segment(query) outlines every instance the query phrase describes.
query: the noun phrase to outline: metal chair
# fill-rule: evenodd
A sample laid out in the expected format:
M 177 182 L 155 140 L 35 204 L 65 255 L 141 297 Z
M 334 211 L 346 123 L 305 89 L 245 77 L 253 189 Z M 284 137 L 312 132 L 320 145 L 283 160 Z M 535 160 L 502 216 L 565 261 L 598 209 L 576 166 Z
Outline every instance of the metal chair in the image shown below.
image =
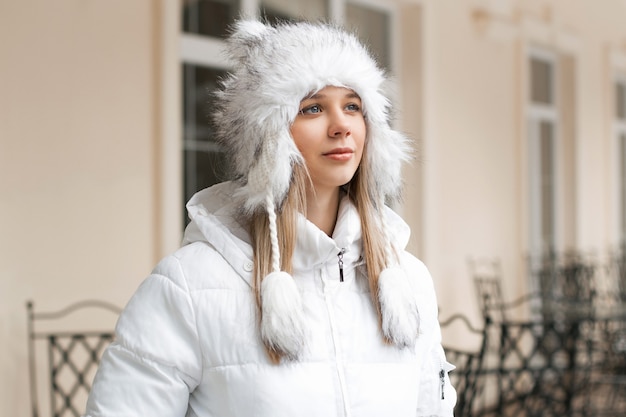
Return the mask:
M 502 282 L 502 274 L 500 260 L 496 259 L 483 260 L 469 259 L 468 264 L 470 270 L 470 274 L 474 282 L 478 299 L 479 308 L 484 317 L 488 316 L 502 320 L 506 319 L 503 305 Z M 498 317 L 494 317 L 497 313 Z
M 114 337 L 113 324 L 122 309 L 103 301 L 89 300 L 74 303 L 60 310 L 48 312 L 36 312 L 32 301 L 27 302 L 29 370 L 31 398 L 32 417 L 48 416 L 55 417 L 78 417 L 82 414 L 89 391 L 102 354 Z M 111 323 L 106 330 L 77 330 L 77 322 L 87 322 L 90 327 L 94 317 L 107 319 Z M 50 413 L 40 414 L 40 408 L 49 409 Z
M 457 368 L 450 372 L 450 379 L 457 392 L 457 403 L 455 407 L 455 417 L 470 417 L 478 414 L 477 411 L 480 407 L 480 403 L 479 399 L 483 397 L 484 383 L 483 372 L 483 360 L 486 349 L 486 338 L 484 333 L 484 329 L 480 330 L 473 327 L 465 316 L 461 314 L 456 314 L 441 323 L 442 329 L 450 329 L 454 328 L 454 332 L 461 332 L 465 334 L 464 340 L 467 340 L 469 336 L 473 335 L 479 338 L 479 346 L 477 350 L 472 350 L 455 347 L 444 342 L 444 349 L 446 353 L 447 360 Z

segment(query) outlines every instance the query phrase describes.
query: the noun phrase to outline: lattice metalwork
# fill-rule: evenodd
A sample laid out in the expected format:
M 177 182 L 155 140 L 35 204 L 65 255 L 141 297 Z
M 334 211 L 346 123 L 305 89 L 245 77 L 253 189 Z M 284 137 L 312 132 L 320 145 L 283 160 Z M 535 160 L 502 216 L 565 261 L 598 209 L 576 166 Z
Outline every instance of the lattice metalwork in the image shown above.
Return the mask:
M 580 324 L 549 321 L 539 322 L 499 323 L 500 341 L 498 364 L 498 399 L 497 410 L 500 415 L 529 417 L 534 416 L 568 416 L 583 415 L 582 394 L 590 379 L 590 364 L 591 350 L 584 338 L 580 337 Z
M 88 395 L 91 388 L 91 382 L 95 374 L 100 359 L 104 350 L 113 339 L 113 333 L 83 333 L 79 334 L 70 334 L 48 335 L 49 370 L 51 391 L 51 403 L 52 415 L 60 417 L 71 416 L 79 417 L 83 411 L 82 399 Z
M 79 316 L 87 313 L 89 309 L 107 310 L 117 316 L 121 310 L 115 306 L 101 301 L 82 301 L 57 312 L 35 313 L 32 301 L 27 304 L 28 313 L 29 363 L 31 390 L 31 408 L 33 417 L 45 416 L 58 417 L 80 417 L 83 413 L 86 400 L 102 354 L 114 337 L 113 331 L 103 331 L 39 330 L 38 325 L 43 321 L 55 324 L 74 312 Z M 45 409 L 51 412 L 41 414 L 40 402 L 45 402 Z M 38 365 L 36 352 L 44 353 L 40 358 Z M 42 365 L 46 367 L 45 377 L 41 376 L 43 372 Z M 45 351 L 41 350 L 41 344 L 45 345 Z

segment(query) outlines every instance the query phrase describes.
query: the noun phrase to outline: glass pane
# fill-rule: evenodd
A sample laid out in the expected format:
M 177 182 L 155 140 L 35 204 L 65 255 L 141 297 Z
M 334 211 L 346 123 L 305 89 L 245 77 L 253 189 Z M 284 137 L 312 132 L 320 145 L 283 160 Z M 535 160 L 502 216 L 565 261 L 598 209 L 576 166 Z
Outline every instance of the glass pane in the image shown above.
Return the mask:
M 616 85 L 616 116 L 618 119 L 626 121 L 626 82 L 617 82 Z
M 531 60 L 531 79 L 530 83 L 531 89 L 531 101 L 535 103 L 544 104 L 554 104 L 553 95 L 553 85 L 554 81 L 553 76 L 553 69 L 552 65 L 549 61 L 533 57 Z
M 361 41 L 368 45 L 380 66 L 389 71 L 391 66 L 390 41 L 390 18 L 388 13 L 359 4 L 348 3 L 346 6 L 346 26 L 350 29 L 356 31 Z
M 226 167 L 225 155 L 219 149 L 214 147 L 212 151 L 210 147 L 198 147 L 194 149 L 189 149 L 186 146 L 184 153 L 185 177 L 189 180 L 185 184 L 185 190 L 187 194 L 185 202 L 189 200 L 194 193 L 225 180 L 224 174 Z
M 544 251 L 549 250 L 554 248 L 554 234 L 555 228 L 554 209 L 554 200 L 555 188 L 554 184 L 555 180 L 554 175 L 554 150 L 553 127 L 551 123 L 542 121 L 540 125 L 540 155 L 541 163 L 540 167 L 541 171 L 541 239 Z
M 260 15 L 272 24 L 280 20 L 296 21 L 299 20 L 322 20 L 328 18 L 328 4 L 327 0 L 260 0 Z
M 239 0 L 181 0 L 182 6 L 183 31 L 185 32 L 214 37 L 225 37 L 228 27 L 238 15 L 239 11 Z
M 626 242 L 626 133 L 620 134 L 620 172 L 621 176 L 620 180 L 621 192 L 621 208 L 621 234 L 622 242 Z
M 217 87 L 217 80 L 224 75 L 224 71 L 188 64 L 183 64 L 183 117 L 184 187 L 184 203 L 196 192 L 225 179 L 225 159 L 223 153 L 215 140 L 209 117 L 214 99 L 212 93 Z M 185 223 L 188 218 L 185 214 Z

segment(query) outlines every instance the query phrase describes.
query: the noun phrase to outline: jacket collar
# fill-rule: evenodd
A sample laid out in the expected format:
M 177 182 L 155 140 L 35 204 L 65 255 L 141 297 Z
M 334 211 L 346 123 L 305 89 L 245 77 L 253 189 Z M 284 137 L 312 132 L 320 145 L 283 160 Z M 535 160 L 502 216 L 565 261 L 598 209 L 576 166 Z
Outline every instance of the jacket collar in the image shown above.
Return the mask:
M 332 238 L 330 237 L 302 215 L 298 218 L 297 241 L 293 261 L 294 273 L 310 270 L 330 261 L 336 262 L 338 253 L 342 250 L 345 252 L 343 260 L 346 267 L 358 260 L 361 255 L 361 231 L 360 220 L 355 207 L 348 197 L 344 196 L 340 203 L 337 220 Z
M 191 221 L 184 233 L 183 245 L 199 241 L 209 242 L 247 282 L 252 285 L 251 265 L 253 256 L 250 237 L 244 225 L 239 221 L 239 206 L 232 197 L 238 187 L 237 183 L 225 182 L 197 192 L 188 202 L 187 208 Z M 341 249 L 345 249 L 344 264 L 347 269 L 353 266 L 361 259 L 362 250 L 360 217 L 354 205 L 346 195 L 340 203 L 336 225 L 331 238 L 303 216 L 299 216 L 297 228 L 297 242 L 293 259 L 294 275 L 301 271 L 308 271 L 327 262 L 337 260 L 337 255 Z M 405 249 L 410 231 L 405 222 L 390 209 L 384 208 L 389 236 L 397 250 Z

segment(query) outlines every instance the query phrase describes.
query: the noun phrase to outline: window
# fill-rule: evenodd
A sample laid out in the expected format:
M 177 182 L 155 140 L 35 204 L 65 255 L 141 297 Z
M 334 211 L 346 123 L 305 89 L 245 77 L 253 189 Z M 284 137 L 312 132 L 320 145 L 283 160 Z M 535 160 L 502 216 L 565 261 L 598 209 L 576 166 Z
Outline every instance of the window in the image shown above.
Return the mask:
M 268 21 L 309 19 L 314 20 L 343 20 L 347 26 L 357 29 L 364 43 L 369 43 L 372 51 L 377 57 L 381 66 L 391 69 L 391 13 L 389 9 L 375 9 L 355 3 L 346 4 L 344 0 L 179 0 L 182 31 L 180 41 L 182 116 L 182 158 L 183 206 L 195 192 L 225 179 L 225 156 L 215 140 L 209 117 L 212 97 L 210 93 L 216 88 L 218 79 L 229 69 L 221 50 L 230 24 L 241 14 L 248 15 L 256 13 Z M 188 218 L 183 209 L 183 224 L 187 224 Z M 345 17 L 337 17 L 342 15 L 341 10 L 345 10 Z
M 228 27 L 235 19 L 239 11 L 239 0 L 181 0 L 182 33 L 181 42 L 182 116 L 182 158 L 183 206 L 195 192 L 212 185 L 224 179 L 225 158 L 222 150 L 215 140 L 209 117 L 212 98 L 211 93 L 217 86 L 217 81 L 225 72 L 227 65 L 221 54 L 222 38 L 226 35 Z M 182 210 L 183 226 L 189 221 L 185 210 Z
M 221 70 L 188 64 L 183 64 L 183 120 L 184 184 L 184 191 L 186 201 L 197 191 L 221 181 L 225 178 L 224 156 L 220 147 L 215 141 L 209 118 L 210 111 L 213 98 L 210 92 L 215 90 L 218 78 L 225 74 Z
M 530 244 L 531 252 L 537 254 L 545 254 L 555 249 L 556 243 L 556 208 L 557 180 L 556 176 L 557 138 L 559 130 L 559 122 L 556 99 L 556 58 L 550 52 L 533 50 L 529 58 L 529 132 L 530 212 Z

